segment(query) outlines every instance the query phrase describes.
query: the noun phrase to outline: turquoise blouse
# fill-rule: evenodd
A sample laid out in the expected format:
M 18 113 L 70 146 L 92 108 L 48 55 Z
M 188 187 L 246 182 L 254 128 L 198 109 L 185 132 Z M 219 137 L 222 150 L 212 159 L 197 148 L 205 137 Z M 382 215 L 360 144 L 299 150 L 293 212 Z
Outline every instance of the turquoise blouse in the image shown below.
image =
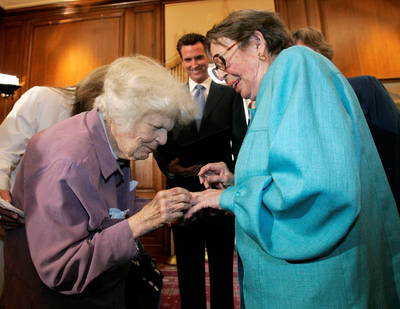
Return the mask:
M 222 207 L 234 213 L 236 217 L 236 235 L 242 308 L 250 309 L 369 308 L 400 308 L 400 221 L 392 194 L 380 160 L 356 96 L 346 79 L 329 60 L 305 47 L 296 46 L 282 51 L 272 64 L 262 81 L 257 98 L 254 116 L 240 151 L 235 170 L 235 185 L 225 190 L 221 196 L 220 203 Z

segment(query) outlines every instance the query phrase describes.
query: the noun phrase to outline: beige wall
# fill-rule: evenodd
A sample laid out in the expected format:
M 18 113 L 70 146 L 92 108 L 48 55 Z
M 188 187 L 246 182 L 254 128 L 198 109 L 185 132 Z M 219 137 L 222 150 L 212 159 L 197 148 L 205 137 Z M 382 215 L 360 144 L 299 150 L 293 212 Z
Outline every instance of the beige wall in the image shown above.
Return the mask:
M 263 9 L 275 11 L 274 0 L 206 0 L 183 3 L 169 4 L 165 6 L 165 57 L 167 66 L 177 61 L 179 56 L 176 50 L 176 41 L 184 34 L 190 32 L 205 34 L 212 26 L 220 21 L 228 15 L 232 11 L 246 8 Z

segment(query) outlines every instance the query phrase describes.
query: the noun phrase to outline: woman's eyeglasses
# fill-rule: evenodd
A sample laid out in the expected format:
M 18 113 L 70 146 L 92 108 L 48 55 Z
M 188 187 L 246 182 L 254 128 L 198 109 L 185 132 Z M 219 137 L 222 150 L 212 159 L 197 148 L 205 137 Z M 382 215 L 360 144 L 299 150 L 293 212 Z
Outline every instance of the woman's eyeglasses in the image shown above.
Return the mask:
M 225 71 L 226 69 L 226 61 L 224 57 L 222 56 L 225 54 L 235 46 L 240 43 L 237 41 L 230 46 L 221 54 L 217 54 L 213 56 L 213 61 L 215 64 L 217 69 Z
M 219 84 L 226 85 L 226 83 L 225 78 L 226 74 L 224 74 L 224 77 L 220 77 L 218 70 L 214 63 L 210 63 L 208 67 L 208 74 L 214 82 Z

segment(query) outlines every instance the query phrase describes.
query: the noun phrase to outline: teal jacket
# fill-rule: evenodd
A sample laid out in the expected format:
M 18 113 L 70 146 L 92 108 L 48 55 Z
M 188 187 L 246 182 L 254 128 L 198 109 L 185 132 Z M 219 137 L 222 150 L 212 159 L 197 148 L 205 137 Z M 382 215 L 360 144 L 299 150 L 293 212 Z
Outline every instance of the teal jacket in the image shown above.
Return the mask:
M 222 207 L 234 213 L 236 217 L 236 234 L 242 307 L 247 309 L 374 308 L 400 308 L 400 221 L 391 191 L 375 146 L 356 96 L 346 79 L 330 61 L 307 48 L 297 46 L 282 51 L 272 64 L 262 81 L 251 123 L 239 153 L 235 171 L 235 185 L 225 190 L 221 196 L 220 203 Z

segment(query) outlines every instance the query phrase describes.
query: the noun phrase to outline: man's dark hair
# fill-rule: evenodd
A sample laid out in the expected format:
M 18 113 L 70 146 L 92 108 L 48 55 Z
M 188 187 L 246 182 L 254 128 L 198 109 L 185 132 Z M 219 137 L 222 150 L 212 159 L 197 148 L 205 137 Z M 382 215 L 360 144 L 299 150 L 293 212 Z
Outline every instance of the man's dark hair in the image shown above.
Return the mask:
M 190 45 L 194 45 L 199 42 L 205 47 L 205 40 L 206 40 L 205 36 L 197 33 L 189 33 L 184 35 L 178 40 L 177 45 L 177 50 L 182 60 L 182 55 L 181 50 L 182 46 Z

